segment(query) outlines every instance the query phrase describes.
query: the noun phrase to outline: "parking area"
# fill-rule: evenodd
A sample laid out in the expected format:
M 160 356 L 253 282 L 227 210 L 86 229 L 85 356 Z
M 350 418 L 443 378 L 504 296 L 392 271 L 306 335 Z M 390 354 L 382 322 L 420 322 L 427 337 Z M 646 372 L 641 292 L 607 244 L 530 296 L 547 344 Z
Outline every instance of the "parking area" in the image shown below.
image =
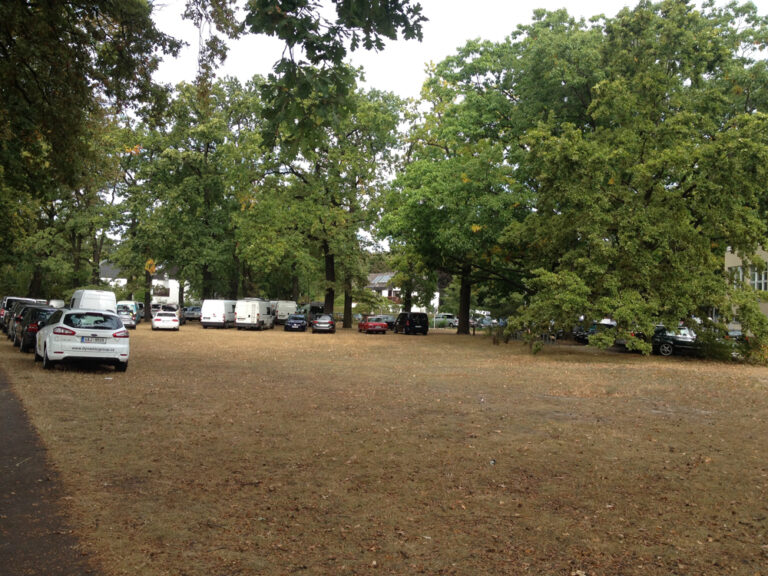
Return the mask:
M 587 347 L 551 345 L 534 357 L 518 342 L 493 346 L 490 338 L 434 330 L 427 337 L 391 334 L 371 338 L 352 329 L 313 335 L 309 332 L 206 330 L 191 322 L 177 331 L 154 331 L 144 322 L 131 332 L 131 368 L 124 374 L 107 367 L 59 366 L 48 372 L 8 343 L 0 345 L 0 361 L 60 475 L 68 518 L 85 551 L 106 574 L 367 574 L 651 574 L 761 573 L 765 565 L 768 527 L 768 486 L 764 440 L 768 431 L 768 374 L 765 369 L 684 358 L 660 358 L 601 352 Z

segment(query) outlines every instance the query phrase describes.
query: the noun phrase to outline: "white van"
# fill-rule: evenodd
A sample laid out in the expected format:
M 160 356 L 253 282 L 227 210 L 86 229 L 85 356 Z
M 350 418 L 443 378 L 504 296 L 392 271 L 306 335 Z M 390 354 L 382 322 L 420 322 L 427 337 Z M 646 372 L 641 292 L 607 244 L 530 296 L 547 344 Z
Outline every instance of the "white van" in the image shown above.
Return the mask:
M 278 300 L 273 303 L 275 318 L 275 322 L 279 324 L 284 324 L 285 322 L 291 314 L 295 314 L 297 309 L 297 303 L 294 301 Z
M 231 300 L 209 299 L 203 301 L 201 308 L 201 315 L 200 320 L 203 328 L 213 327 L 226 328 L 233 326 L 235 323 L 235 312 L 236 300 Z
M 272 305 L 272 302 L 260 299 L 247 298 L 237 301 L 235 312 L 235 324 L 238 329 L 256 329 L 261 330 L 269 328 L 274 328 L 275 322 L 275 318 Z
M 101 290 L 79 289 L 74 292 L 70 300 L 69 309 L 75 309 L 98 310 L 110 311 L 116 314 L 117 310 L 117 302 L 114 292 L 106 290 Z

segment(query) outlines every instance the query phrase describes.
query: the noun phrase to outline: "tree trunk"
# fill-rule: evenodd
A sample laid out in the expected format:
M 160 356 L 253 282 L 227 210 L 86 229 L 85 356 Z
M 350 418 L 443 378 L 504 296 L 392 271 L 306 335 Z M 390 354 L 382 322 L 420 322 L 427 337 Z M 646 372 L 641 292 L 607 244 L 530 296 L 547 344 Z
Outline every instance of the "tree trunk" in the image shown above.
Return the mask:
M 184 287 L 184 282 L 180 277 L 178 280 L 179 284 L 178 293 L 178 304 L 179 308 L 185 307 L 184 306 L 184 300 L 185 296 Z
M 458 334 L 470 334 L 470 322 L 471 290 L 471 283 L 469 277 L 469 268 L 465 267 L 462 272 L 460 288 L 459 309 L 459 319 Z
M 151 311 L 152 289 L 152 274 L 147 270 L 145 270 L 145 285 L 144 308 L 144 319 L 150 321 L 151 321 Z
M 408 279 L 401 288 L 402 292 L 402 311 L 406 312 L 410 312 L 412 308 L 413 302 L 412 293 L 413 291 L 411 282 Z
M 325 254 L 325 274 L 326 286 L 324 304 L 324 313 L 332 315 L 334 310 L 335 290 L 336 275 L 335 272 L 335 258 L 334 254 L 330 253 L 327 243 L 324 243 L 323 249 Z
M 352 328 L 352 285 L 351 280 L 348 276 L 344 281 L 344 305 L 343 328 Z
M 41 269 L 39 267 L 35 267 L 31 278 L 29 283 L 27 292 L 27 296 L 33 298 L 41 298 L 42 286 L 42 281 L 43 281 Z
M 299 278 L 295 271 L 296 266 L 295 263 L 292 267 L 292 274 L 291 278 L 292 290 L 292 299 L 294 302 L 298 302 L 300 297 L 300 291 Z
M 212 275 L 207 264 L 203 264 L 201 273 L 202 279 L 202 283 L 201 290 L 203 299 L 209 299 L 214 296 L 213 291 L 213 280 Z

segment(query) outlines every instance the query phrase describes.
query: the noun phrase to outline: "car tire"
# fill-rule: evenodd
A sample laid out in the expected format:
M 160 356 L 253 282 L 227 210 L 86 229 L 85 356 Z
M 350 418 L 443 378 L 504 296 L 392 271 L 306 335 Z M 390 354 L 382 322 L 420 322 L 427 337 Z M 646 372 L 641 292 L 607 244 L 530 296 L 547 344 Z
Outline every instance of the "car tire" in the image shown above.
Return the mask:
M 659 354 L 663 356 L 671 356 L 674 352 L 674 348 L 673 344 L 666 342 L 662 342 L 658 348 Z
M 21 342 L 20 340 L 19 348 L 20 352 L 24 353 L 28 352 L 29 348 L 27 344 L 26 345 L 25 340 L 22 336 Z
M 119 362 L 115 364 L 115 371 L 118 372 L 126 372 L 128 366 L 128 362 Z
M 51 360 L 48 356 L 47 352 L 47 348 L 46 347 L 43 351 L 42 362 L 43 369 L 48 370 L 52 370 L 55 366 L 55 362 Z

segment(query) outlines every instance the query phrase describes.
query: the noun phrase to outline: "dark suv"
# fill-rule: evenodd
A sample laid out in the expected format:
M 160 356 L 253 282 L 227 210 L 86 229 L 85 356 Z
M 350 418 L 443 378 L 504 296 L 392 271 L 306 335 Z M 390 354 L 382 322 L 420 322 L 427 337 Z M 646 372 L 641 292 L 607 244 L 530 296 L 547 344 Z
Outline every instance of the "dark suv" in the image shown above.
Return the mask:
M 393 329 L 394 333 L 414 334 L 421 333 L 427 336 L 429 328 L 429 320 L 426 313 L 408 312 L 402 312 L 397 316 Z

